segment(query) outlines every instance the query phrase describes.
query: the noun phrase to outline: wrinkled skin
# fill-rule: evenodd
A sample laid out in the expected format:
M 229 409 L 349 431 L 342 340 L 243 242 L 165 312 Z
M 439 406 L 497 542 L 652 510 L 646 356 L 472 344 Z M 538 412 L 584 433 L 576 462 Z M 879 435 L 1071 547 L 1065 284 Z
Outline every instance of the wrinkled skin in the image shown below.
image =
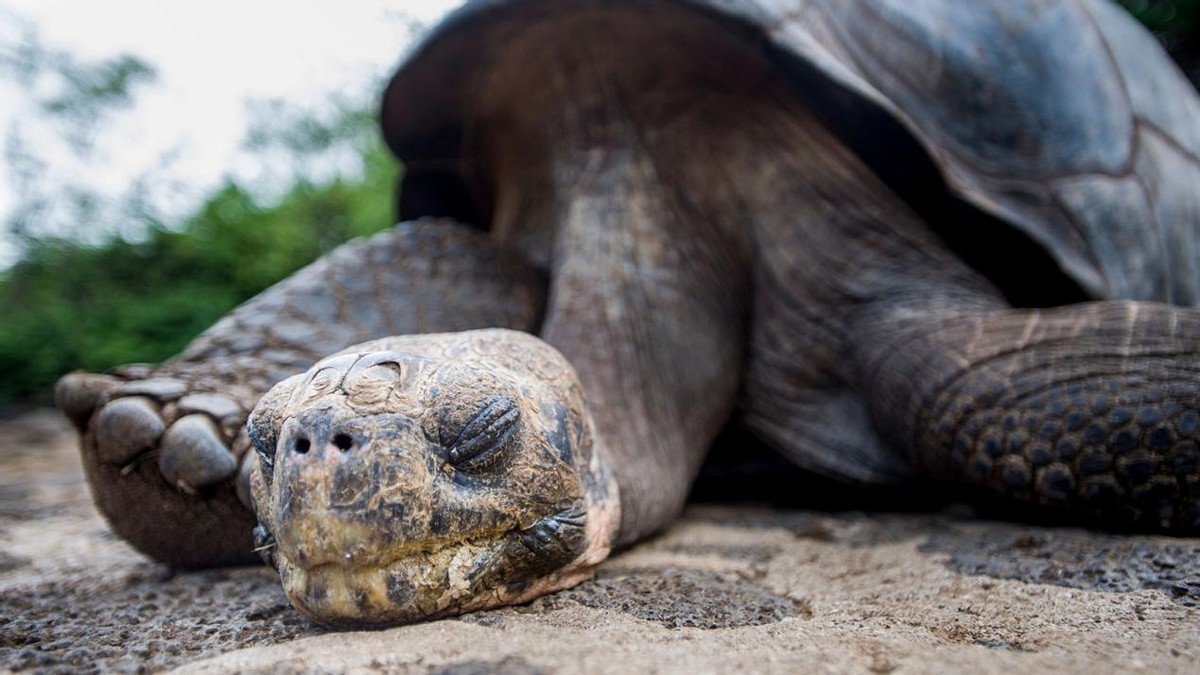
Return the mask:
M 568 362 L 533 336 L 507 331 L 473 331 L 459 334 L 416 336 L 375 341 L 322 361 L 307 373 L 278 384 L 256 408 L 248 427 L 260 460 L 252 478 L 255 509 L 262 524 L 256 533 L 265 556 L 280 572 L 287 597 L 302 612 L 323 623 L 347 626 L 409 621 L 518 602 L 579 582 L 609 553 L 618 522 L 616 489 L 593 442 L 580 384 Z

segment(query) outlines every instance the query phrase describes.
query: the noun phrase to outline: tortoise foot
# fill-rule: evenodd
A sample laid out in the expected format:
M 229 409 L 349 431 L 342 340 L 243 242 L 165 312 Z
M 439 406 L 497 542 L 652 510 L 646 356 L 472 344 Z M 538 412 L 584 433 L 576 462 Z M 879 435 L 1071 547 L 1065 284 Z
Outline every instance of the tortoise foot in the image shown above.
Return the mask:
M 259 460 L 252 477 L 255 506 L 261 522 L 257 532 L 292 604 L 317 622 L 347 627 L 408 622 L 524 601 L 584 581 L 608 552 L 617 529 L 619 508 L 615 489 L 596 446 L 582 392 L 573 370 L 560 354 L 535 337 L 502 329 L 387 339 L 357 347 L 319 362 L 307 373 L 282 382 L 263 398 L 247 424 Z
M 243 428 L 249 411 L 271 386 L 312 366 L 319 358 L 365 340 L 398 332 L 411 333 L 462 330 L 490 325 L 533 327 L 540 322 L 544 282 L 541 274 L 516 253 L 498 247 L 478 229 L 442 219 L 401 223 L 390 230 L 345 244 L 238 307 L 193 341 L 178 357 L 159 366 L 125 366 L 108 375 L 72 374 L 61 379 L 56 392 L 58 405 L 83 434 L 83 460 L 96 504 L 118 534 L 150 557 L 176 565 L 204 566 L 255 561 L 248 485 L 250 444 Z
M 246 416 L 261 392 L 233 385 L 223 390 L 211 377 L 213 369 L 199 364 L 154 367 L 130 366 L 111 375 L 73 373 L 61 379 L 55 392 L 58 406 L 80 431 L 83 464 L 95 504 L 118 535 L 151 558 L 184 568 L 256 562 L 251 533 L 255 521 L 249 507 L 248 465 L 241 470 L 249 445 L 243 429 Z

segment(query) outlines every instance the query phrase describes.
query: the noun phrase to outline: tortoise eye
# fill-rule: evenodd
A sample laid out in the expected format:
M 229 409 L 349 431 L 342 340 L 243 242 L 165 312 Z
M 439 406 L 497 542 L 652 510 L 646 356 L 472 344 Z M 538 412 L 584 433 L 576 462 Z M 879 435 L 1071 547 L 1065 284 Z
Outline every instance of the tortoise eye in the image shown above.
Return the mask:
M 520 411 L 515 401 L 505 396 L 497 396 L 488 400 L 481 411 L 464 426 L 454 439 L 445 444 L 447 452 L 447 460 L 457 468 L 465 470 L 477 470 L 485 468 L 500 456 L 501 452 L 508 444 L 520 415 Z

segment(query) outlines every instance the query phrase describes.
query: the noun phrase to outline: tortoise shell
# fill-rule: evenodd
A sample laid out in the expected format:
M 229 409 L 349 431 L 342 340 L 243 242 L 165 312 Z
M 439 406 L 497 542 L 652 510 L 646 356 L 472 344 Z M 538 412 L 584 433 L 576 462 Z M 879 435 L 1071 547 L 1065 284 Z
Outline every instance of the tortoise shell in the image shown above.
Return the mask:
M 925 216 L 954 199 L 984 213 L 1031 244 L 998 257 L 984 250 L 970 263 L 1022 281 L 1029 291 L 1014 304 L 1058 304 L 1062 297 L 1037 297 L 1051 287 L 1039 278 L 1054 272 L 1074 282 L 1080 292 L 1065 299 L 1136 299 L 1195 305 L 1200 299 L 1200 235 L 1193 224 L 1200 219 L 1200 98 L 1151 35 L 1109 0 L 985 0 L 968 4 L 951 0 L 680 0 L 661 4 L 709 14 L 788 73 L 835 131 Z M 486 74 L 489 59 L 541 6 L 521 0 L 479 0 L 465 4 L 420 45 L 390 82 L 383 99 L 381 120 L 386 141 L 408 169 L 400 216 L 445 215 L 487 223 L 486 195 L 471 172 L 472 159 L 463 142 L 470 129 L 473 89 Z M 978 217 L 963 226 L 952 217 L 937 229 L 945 237 L 968 242 L 977 237 Z M 1051 262 L 1039 266 L 1033 258 L 1044 254 Z

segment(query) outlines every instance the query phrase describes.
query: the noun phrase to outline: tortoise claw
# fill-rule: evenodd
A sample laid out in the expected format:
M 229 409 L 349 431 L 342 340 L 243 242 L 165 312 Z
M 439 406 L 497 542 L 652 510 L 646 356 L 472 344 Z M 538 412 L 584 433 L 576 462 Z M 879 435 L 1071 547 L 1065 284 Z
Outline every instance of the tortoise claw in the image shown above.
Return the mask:
M 242 420 L 234 406 L 240 402 L 234 396 L 202 389 L 193 378 L 138 372 L 144 379 L 123 380 L 130 372 L 124 369 L 118 376 L 72 375 L 59 384 L 58 403 L 80 428 L 83 465 L 95 503 L 117 534 L 147 556 L 177 566 L 190 567 L 248 563 L 256 559 L 250 550 L 249 532 L 255 520 L 234 494 L 238 462 L 229 444 L 239 436 Z
M 126 464 L 139 454 L 153 447 L 164 432 L 164 424 L 152 402 L 143 397 L 125 397 L 109 403 L 101 410 L 96 421 L 95 432 L 97 454 L 101 460 L 111 464 Z
M 215 424 L 206 415 L 192 414 L 177 420 L 164 434 L 158 461 L 159 468 L 168 483 L 189 493 L 213 485 L 228 479 L 237 471 L 237 461 L 221 439 L 221 435 Z
M 88 422 L 107 391 L 119 381 L 109 376 L 76 372 L 63 376 L 57 383 L 55 389 L 55 404 L 80 432 L 85 430 Z

